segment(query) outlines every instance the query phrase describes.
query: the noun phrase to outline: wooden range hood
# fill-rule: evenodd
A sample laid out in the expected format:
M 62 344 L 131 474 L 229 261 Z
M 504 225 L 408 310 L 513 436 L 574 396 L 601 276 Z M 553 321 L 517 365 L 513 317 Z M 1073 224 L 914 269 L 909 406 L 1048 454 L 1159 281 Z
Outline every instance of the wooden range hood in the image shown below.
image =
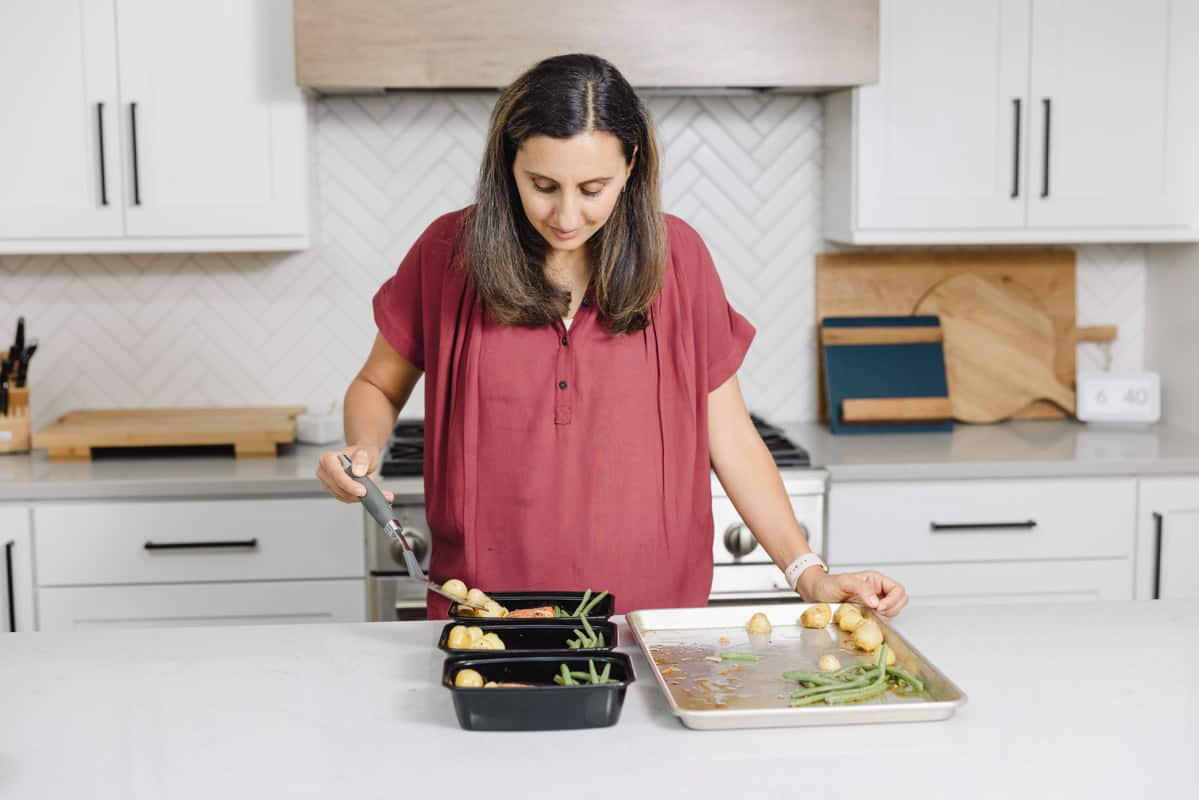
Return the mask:
M 747 88 L 812 92 L 875 83 L 879 75 L 879 0 L 527 0 L 294 0 L 298 85 L 325 92 L 369 92 L 387 89 L 495 89 L 503 86 L 540 59 L 561 53 L 586 52 L 603 56 L 615 64 L 635 87 L 669 90 Z

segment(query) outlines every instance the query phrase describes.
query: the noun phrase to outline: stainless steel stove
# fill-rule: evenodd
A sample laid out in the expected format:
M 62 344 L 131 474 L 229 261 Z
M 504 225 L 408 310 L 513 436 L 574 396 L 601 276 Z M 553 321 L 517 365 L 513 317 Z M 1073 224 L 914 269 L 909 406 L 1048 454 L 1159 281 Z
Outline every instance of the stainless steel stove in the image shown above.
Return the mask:
M 779 600 L 795 598 L 782 575 L 742 521 L 719 481 L 713 476 L 713 556 L 715 567 L 710 603 Z M 397 492 L 396 516 L 404 526 L 405 535 L 427 570 L 430 539 L 423 504 L 413 500 L 414 480 L 423 474 L 423 420 L 405 419 L 398 422 L 389 441 L 380 468 L 383 487 Z M 783 430 L 753 415 L 753 421 L 781 472 L 793 508 L 814 551 L 824 556 L 825 502 L 828 476 L 824 471 L 811 468 L 808 451 L 788 438 Z M 425 594 L 414 583 L 403 578 L 406 573 L 399 549 L 366 517 L 372 618 L 382 620 L 425 618 Z

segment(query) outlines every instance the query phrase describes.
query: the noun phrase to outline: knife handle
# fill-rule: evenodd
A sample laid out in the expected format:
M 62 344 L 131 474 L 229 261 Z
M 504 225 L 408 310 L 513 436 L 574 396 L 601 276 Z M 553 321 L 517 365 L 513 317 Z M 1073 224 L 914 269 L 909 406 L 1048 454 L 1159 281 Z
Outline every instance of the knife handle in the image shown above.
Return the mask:
M 355 476 L 352 472 L 352 462 L 343 452 L 338 456 L 345 472 L 352 479 L 366 488 L 366 494 L 359 499 L 362 504 L 381 527 L 388 529 L 394 518 L 391 507 L 379 488 L 369 476 Z

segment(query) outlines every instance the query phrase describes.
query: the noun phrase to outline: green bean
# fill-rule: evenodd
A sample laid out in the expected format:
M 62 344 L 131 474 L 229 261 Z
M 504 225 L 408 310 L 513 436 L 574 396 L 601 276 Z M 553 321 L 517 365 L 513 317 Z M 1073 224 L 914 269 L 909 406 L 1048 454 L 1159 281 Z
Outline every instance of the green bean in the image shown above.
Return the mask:
M 924 692 L 924 684 L 919 680 L 901 668 L 897 667 L 886 667 L 888 674 L 892 675 L 909 685 L 918 692 Z
M 567 665 L 563 664 L 560 667 L 560 674 L 563 681 L 563 685 L 570 686 L 575 684 Z
M 722 660 L 740 660 L 756 662 L 760 660 L 760 656 L 752 653 L 732 652 L 727 652 L 719 654 Z
M 599 676 L 595 668 L 594 661 L 589 658 L 588 664 L 590 675 L 591 682 L 594 684 L 599 682 Z
M 611 669 L 612 663 L 608 661 L 605 665 L 600 677 L 601 683 L 605 683 L 609 682 L 609 677 Z
M 796 690 L 790 695 L 794 699 L 810 696 L 861 688 L 868 686 L 873 682 L 873 679 L 862 678 L 857 680 L 833 685 L 824 685 L 807 689 Z
M 601 648 L 605 647 L 605 639 L 602 631 L 598 633 L 598 641 L 597 646 Z
M 592 594 L 590 587 L 585 592 L 580 602 L 571 616 L 580 616 L 580 613 L 586 605 Z
M 882 682 L 849 692 L 833 694 L 825 698 L 825 702 L 831 705 L 857 702 L 875 697 L 882 694 L 886 691 L 887 687 L 886 683 Z
M 567 642 L 568 646 L 572 649 L 580 649 L 580 643 L 574 640 L 568 640 Z
M 594 644 L 595 637 L 595 633 L 588 620 L 586 616 L 582 616 L 582 621 L 583 625 L 587 632 L 589 640 Z
M 606 597 L 608 596 L 608 591 L 604 590 L 594 597 L 593 597 L 589 604 L 584 607 L 579 615 L 585 617 Z
M 827 674 L 813 673 L 797 671 L 784 672 L 782 676 L 785 680 L 835 685 L 840 683 L 841 681 Z
M 564 685 L 561 675 L 553 675 L 553 682 L 558 685 Z

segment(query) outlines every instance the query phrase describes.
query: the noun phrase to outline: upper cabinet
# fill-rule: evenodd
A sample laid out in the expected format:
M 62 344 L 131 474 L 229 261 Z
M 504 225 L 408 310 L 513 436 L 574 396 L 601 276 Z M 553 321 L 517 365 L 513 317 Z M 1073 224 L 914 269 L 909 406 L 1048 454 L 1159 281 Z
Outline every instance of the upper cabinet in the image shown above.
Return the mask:
M 1199 156 L 1192 144 L 1199 136 L 1199 84 L 1189 78 L 1199 72 L 1199 4 L 1178 0 L 1090 0 L 883 0 L 880 11 L 880 84 L 831 95 L 826 99 L 825 232 L 828 239 L 861 244 L 954 243 L 1016 243 L 1199 240 Z
M 184 5 L 137 0 L 30 0 L 0 5 L 0 98 L 6 110 L 0 145 L 0 253 L 61 252 L 243 250 L 292 250 L 307 247 L 307 119 L 303 94 L 295 85 L 291 0 L 218 0 Z
M 387 88 L 493 88 L 505 86 L 538 61 L 561 53 L 596 53 L 610 60 L 634 86 L 688 90 L 697 87 L 775 87 L 823 90 L 872 83 L 878 78 L 878 0 L 746 0 L 737 4 L 721 0 L 605 0 L 601 2 L 529 0 L 296 0 L 297 79 L 300 85 L 328 91 L 360 91 Z

